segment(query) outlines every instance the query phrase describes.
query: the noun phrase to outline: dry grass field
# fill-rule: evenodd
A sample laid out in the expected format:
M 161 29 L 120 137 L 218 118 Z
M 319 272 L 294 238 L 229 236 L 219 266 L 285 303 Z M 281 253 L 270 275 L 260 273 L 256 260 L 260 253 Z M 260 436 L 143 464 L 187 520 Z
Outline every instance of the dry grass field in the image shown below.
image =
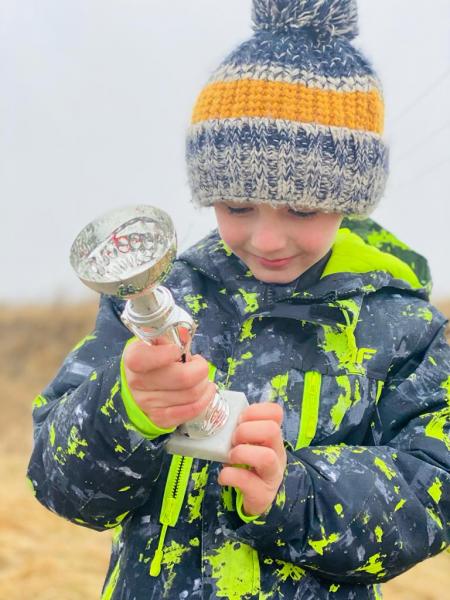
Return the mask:
M 0 600 L 95 600 L 99 598 L 109 553 L 110 533 L 96 533 L 67 523 L 44 509 L 35 501 L 25 481 L 26 466 L 31 447 L 31 400 L 53 376 L 62 358 L 78 339 L 90 331 L 96 310 L 94 305 L 54 306 L 15 309 L 0 306 L 0 379 L 1 401 L 0 438 L 0 480 L 2 484 L 0 511 Z M 444 554 L 423 563 L 385 586 L 385 600 L 444 600 L 449 597 L 450 583 L 450 555 Z M 450 316 L 450 302 L 440 308 Z

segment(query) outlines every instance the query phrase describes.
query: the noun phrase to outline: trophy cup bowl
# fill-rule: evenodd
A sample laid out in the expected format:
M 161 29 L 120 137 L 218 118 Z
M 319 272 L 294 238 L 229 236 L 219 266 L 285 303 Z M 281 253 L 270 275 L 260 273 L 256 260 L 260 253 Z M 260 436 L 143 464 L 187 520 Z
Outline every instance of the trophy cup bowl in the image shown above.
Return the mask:
M 83 283 L 97 292 L 125 299 L 133 298 L 162 280 L 169 271 L 176 256 L 177 246 L 176 234 L 171 219 L 165 212 L 150 206 L 141 205 L 130 208 L 117 209 L 107 213 L 87 225 L 76 238 L 71 248 L 70 263 Z
M 169 216 L 162 210 L 148 205 L 139 205 L 111 211 L 89 223 L 77 236 L 71 247 L 70 262 L 81 281 L 90 288 L 100 293 L 114 296 L 127 301 L 121 319 L 132 333 L 150 345 L 153 339 L 163 335 L 182 349 L 184 357 L 196 328 L 194 320 L 185 310 L 176 305 L 169 290 L 160 284 L 168 274 L 175 259 L 177 250 L 176 232 Z M 238 392 L 218 391 L 210 404 L 200 416 L 180 426 L 168 439 L 165 449 L 170 453 L 226 462 L 231 445 L 231 437 L 240 413 L 248 404 L 244 394 Z M 181 341 L 178 329 L 181 325 L 189 332 L 189 341 L 185 344 Z

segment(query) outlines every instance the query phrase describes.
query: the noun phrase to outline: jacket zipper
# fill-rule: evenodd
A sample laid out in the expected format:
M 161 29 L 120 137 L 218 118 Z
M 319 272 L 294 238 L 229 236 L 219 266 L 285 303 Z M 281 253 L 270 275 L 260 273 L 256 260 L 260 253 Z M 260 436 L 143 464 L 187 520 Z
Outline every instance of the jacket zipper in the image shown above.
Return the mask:
M 164 543 L 168 527 L 174 527 L 178 521 L 189 480 L 193 458 L 179 455 L 174 455 L 172 459 L 165 487 L 162 505 L 159 519 L 162 526 L 158 542 L 158 546 L 150 566 L 150 575 L 155 577 L 160 574 L 163 555 L 163 551 Z

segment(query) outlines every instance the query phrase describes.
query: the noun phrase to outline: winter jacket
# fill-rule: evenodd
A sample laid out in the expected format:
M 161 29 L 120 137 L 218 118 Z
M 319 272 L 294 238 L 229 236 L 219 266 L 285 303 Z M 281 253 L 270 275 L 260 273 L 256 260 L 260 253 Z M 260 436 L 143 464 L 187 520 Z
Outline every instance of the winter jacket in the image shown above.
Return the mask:
M 288 459 L 285 477 L 271 509 L 255 519 L 246 519 L 240 507 L 240 493 L 216 483 L 221 464 L 166 454 L 163 446 L 169 431 L 158 429 L 135 404 L 123 374 L 122 351 L 131 334 L 120 322 L 121 302 L 103 296 L 94 332 L 73 349 L 53 382 L 34 402 L 35 443 L 28 474 L 40 503 L 73 522 L 99 531 L 114 529 L 112 556 L 102 600 L 213 599 L 365 600 L 381 598 L 380 584 L 444 549 L 449 542 L 450 476 L 448 421 L 450 410 L 450 352 L 444 336 L 445 318 L 427 302 L 428 273 L 425 261 L 372 221 L 344 221 L 321 274 L 309 275 L 285 286 L 258 282 L 214 232 L 178 258 L 166 282 L 178 303 L 191 312 L 199 323 L 192 350 L 209 360 L 211 377 L 223 388 L 245 392 L 250 403 L 272 400 L 284 408 L 283 432 Z

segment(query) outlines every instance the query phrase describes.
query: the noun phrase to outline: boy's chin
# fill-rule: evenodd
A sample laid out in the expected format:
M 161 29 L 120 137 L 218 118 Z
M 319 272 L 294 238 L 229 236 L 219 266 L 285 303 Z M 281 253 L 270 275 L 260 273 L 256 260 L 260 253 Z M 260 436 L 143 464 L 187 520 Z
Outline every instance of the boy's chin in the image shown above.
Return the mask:
M 270 284 L 276 284 L 285 285 L 294 282 L 304 271 L 296 273 L 287 273 L 278 272 L 270 273 L 264 272 L 253 272 L 254 277 L 263 283 Z

